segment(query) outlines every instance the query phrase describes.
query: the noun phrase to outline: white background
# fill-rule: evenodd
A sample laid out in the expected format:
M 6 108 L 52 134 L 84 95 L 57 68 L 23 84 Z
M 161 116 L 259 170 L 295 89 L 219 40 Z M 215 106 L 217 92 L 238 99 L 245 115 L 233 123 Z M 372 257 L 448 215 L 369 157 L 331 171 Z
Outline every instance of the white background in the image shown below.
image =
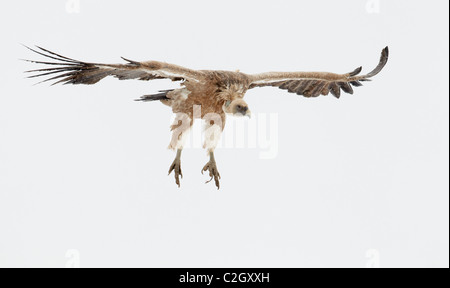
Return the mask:
M 0 10 L 1 43 L 0 146 L 0 267 L 117 267 L 448 267 L 449 263 L 449 134 L 449 86 L 448 1 L 245 1 L 79 1 L 79 7 L 56 1 L 6 1 Z M 202 149 L 186 149 L 182 159 L 184 176 L 180 190 L 166 173 L 175 154 L 167 148 L 171 110 L 159 103 L 143 103 L 131 101 L 142 95 L 177 86 L 169 81 L 121 81 L 106 79 L 93 86 L 31 86 L 37 81 L 24 78 L 23 70 L 38 68 L 18 58 L 41 59 L 19 44 L 40 45 L 67 56 L 86 61 L 116 63 L 122 56 L 136 60 L 160 60 L 196 69 L 221 69 L 255 73 L 269 71 L 315 71 L 348 72 L 361 65 L 368 71 L 376 65 L 382 48 L 388 44 L 391 52 L 389 62 L 383 71 L 370 82 L 338 100 L 330 96 L 308 99 L 274 88 L 252 89 L 245 97 L 253 113 L 276 113 L 278 117 L 278 153 L 274 159 L 260 159 L 261 148 L 225 148 L 216 150 L 216 159 L 222 178 L 220 191 L 199 172 L 208 159 Z

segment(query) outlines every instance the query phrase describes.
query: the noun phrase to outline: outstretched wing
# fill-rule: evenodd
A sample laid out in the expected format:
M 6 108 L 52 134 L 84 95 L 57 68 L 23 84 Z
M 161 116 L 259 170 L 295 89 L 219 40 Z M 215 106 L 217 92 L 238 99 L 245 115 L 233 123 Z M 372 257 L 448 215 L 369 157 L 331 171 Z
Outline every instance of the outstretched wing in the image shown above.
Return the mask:
M 189 69 L 175 65 L 156 61 L 138 62 L 122 58 L 129 63 L 123 64 L 105 64 L 84 62 L 65 57 L 38 46 L 34 49 L 24 46 L 32 51 L 53 60 L 51 62 L 27 60 L 26 61 L 34 63 L 48 65 L 53 67 L 24 71 L 27 73 L 35 73 L 27 78 L 48 76 L 48 78 L 40 82 L 54 81 L 53 85 L 60 83 L 67 84 L 94 84 L 107 76 L 113 76 L 121 80 L 132 79 L 144 80 L 163 79 L 170 79 L 174 81 L 190 80 L 195 81 L 200 81 L 203 77 L 203 72 Z
M 324 72 L 272 72 L 250 75 L 251 84 L 249 88 L 271 86 L 278 87 L 287 90 L 290 92 L 307 97 L 316 97 L 320 95 L 326 95 L 330 93 L 337 98 L 339 98 L 341 89 L 346 93 L 353 94 L 353 86 L 357 87 L 362 85 L 361 81 L 370 81 L 370 78 L 378 74 L 383 68 L 387 62 L 389 51 L 387 46 L 382 51 L 379 63 L 374 70 L 365 75 L 359 75 L 362 69 L 362 66 L 349 73 L 343 74 L 339 74 Z

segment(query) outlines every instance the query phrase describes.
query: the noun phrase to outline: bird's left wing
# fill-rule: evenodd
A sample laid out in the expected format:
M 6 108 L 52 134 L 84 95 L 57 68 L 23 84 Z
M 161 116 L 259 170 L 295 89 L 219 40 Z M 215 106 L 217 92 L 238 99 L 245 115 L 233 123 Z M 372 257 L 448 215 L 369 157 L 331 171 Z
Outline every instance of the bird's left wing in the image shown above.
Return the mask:
M 36 73 L 28 77 L 30 78 L 48 76 L 48 78 L 40 82 L 55 81 L 52 85 L 60 83 L 67 84 L 94 84 L 107 76 L 114 76 L 120 80 L 133 79 L 143 80 L 164 79 L 170 79 L 174 81 L 188 80 L 195 81 L 201 81 L 204 76 L 203 72 L 186 68 L 179 66 L 162 62 L 155 61 L 139 62 L 121 58 L 128 62 L 124 64 L 105 64 L 84 62 L 65 57 L 38 46 L 36 50 L 25 46 L 32 51 L 53 60 L 47 61 L 24 60 L 29 62 L 51 66 L 51 67 L 26 71 L 28 73 Z
M 320 95 L 326 95 L 330 93 L 337 98 L 339 98 L 341 88 L 345 93 L 353 94 L 353 90 L 352 86 L 362 86 L 362 81 L 370 81 L 370 79 L 381 71 L 387 62 L 389 52 L 387 47 L 382 51 L 379 63 L 375 69 L 365 75 L 359 75 L 362 69 L 361 67 L 360 67 L 349 73 L 343 74 L 339 74 L 324 72 L 272 72 L 250 75 L 249 75 L 251 84 L 248 88 L 271 86 L 279 87 L 293 93 L 307 97 L 316 97 Z

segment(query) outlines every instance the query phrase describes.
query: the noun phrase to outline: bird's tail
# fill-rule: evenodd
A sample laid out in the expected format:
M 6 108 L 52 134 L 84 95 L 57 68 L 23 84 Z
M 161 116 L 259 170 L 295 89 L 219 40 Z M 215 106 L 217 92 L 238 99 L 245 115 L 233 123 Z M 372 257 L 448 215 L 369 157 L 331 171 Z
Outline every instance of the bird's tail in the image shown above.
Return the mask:
M 135 100 L 136 101 L 141 101 L 146 102 L 150 101 L 163 100 L 167 100 L 171 99 L 167 97 L 167 94 L 175 89 L 170 89 L 168 90 L 161 90 L 159 91 L 160 93 L 145 95 L 141 96 L 140 98 Z

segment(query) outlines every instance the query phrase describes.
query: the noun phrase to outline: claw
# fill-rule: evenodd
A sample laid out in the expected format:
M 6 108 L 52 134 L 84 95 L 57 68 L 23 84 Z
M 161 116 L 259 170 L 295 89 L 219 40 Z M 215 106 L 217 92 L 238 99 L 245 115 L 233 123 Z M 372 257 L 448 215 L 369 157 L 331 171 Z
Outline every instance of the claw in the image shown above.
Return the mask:
M 179 159 L 175 159 L 171 165 L 169 169 L 168 175 L 170 175 L 172 171 L 174 171 L 174 175 L 176 184 L 180 187 L 180 175 L 182 179 L 183 177 L 183 176 L 181 168 L 181 164 Z
M 217 169 L 217 168 L 216 164 L 214 160 L 210 160 L 203 168 L 201 172 L 203 174 L 204 171 L 208 171 L 211 178 L 207 181 L 204 183 L 206 184 L 210 182 L 214 179 L 217 189 L 221 188 L 220 187 L 220 182 L 219 184 L 220 176 L 220 175 Z

